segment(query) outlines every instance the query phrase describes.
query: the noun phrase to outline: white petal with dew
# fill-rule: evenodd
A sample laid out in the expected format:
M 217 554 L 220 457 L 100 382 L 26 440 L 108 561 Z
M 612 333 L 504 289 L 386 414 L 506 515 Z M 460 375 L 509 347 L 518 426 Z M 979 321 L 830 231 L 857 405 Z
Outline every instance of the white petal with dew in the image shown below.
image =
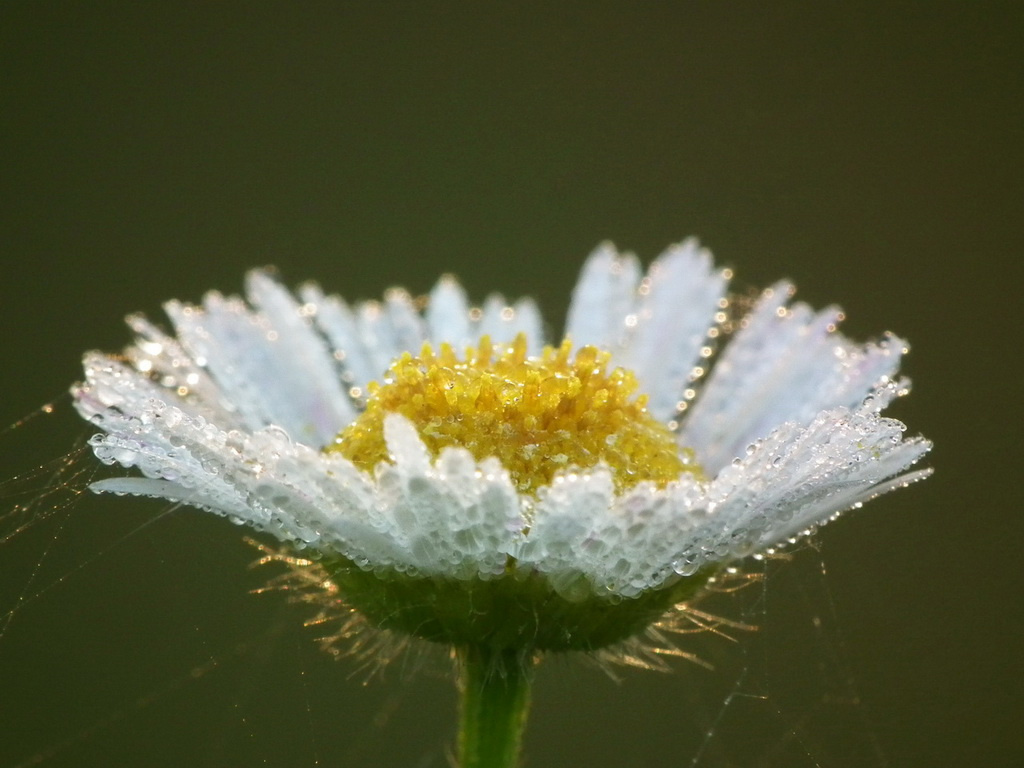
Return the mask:
M 194 360 L 182 347 L 177 338 L 169 336 L 142 315 L 134 314 L 127 317 L 126 322 L 138 337 L 125 350 L 125 356 L 135 370 L 149 380 L 159 384 L 160 389 L 165 393 L 169 391 L 185 392 L 179 399 L 181 408 L 191 413 L 215 420 L 224 425 L 241 426 L 243 422 L 237 414 L 235 405 L 224 394 L 205 368 Z M 93 364 L 87 355 L 86 368 Z
M 201 308 L 170 301 L 165 307 L 185 350 L 195 359 L 202 359 L 227 400 L 232 402 L 248 428 L 253 430 L 272 424 L 282 426 L 297 438 L 311 444 L 324 445 L 353 416 L 352 408 L 338 381 L 337 370 L 332 369 L 326 344 L 298 314 L 298 306 L 264 274 L 255 271 L 250 277 L 250 286 L 256 298 L 264 300 L 272 315 L 254 312 L 238 297 L 226 298 L 215 292 L 208 293 Z
M 360 332 L 355 314 L 345 301 L 335 295 L 325 296 L 316 284 L 306 284 L 299 291 L 304 302 L 316 309 L 315 321 L 318 327 L 328 340 L 333 348 L 345 373 L 344 379 L 348 385 L 364 389 L 369 382 L 380 377 L 384 370 L 378 370 Z
M 928 469 L 902 474 L 928 451 L 931 444 L 919 438 L 902 441 L 902 425 L 863 406 L 854 412 L 844 407 L 821 413 L 809 425 L 783 424 L 707 483 L 685 476 L 661 490 L 646 482 L 616 497 L 607 468 L 558 478 L 539 498 L 530 532 L 516 554 L 522 567 L 531 567 L 548 576 L 555 588 L 571 599 L 592 592 L 632 597 L 670 581 L 774 547 L 781 547 L 838 514 L 880 494 L 928 475 Z
M 404 352 L 417 353 L 427 338 L 427 328 L 413 306 L 410 297 L 404 290 L 394 289 L 387 292 L 383 303 L 374 301 L 362 302 L 356 306 L 355 313 L 358 333 L 375 374 L 370 378 L 379 380 L 394 359 Z
M 780 283 L 765 291 L 757 306 L 725 348 L 688 415 L 680 435 L 680 443 L 694 449 L 705 469 L 713 473 L 741 454 L 747 445 L 783 422 L 809 423 L 820 411 L 840 406 L 857 407 L 872 389 L 895 374 L 906 343 L 892 336 L 876 344 L 856 345 L 835 331 L 842 314 L 833 307 L 817 313 L 803 303 L 786 308 L 793 287 L 786 283 Z
M 511 331 L 513 338 L 521 334 L 525 336 L 527 343 L 527 355 L 536 355 L 540 353 L 545 343 L 544 322 L 539 308 L 533 300 L 527 297 L 518 300 L 512 307 L 513 314 Z
M 726 290 L 728 272 L 715 269 L 709 251 L 700 247 L 695 239 L 689 239 L 681 244 L 673 246 L 652 263 L 643 284 L 636 311 L 636 324 L 622 353 L 615 357 L 615 363 L 634 371 L 641 385 L 641 390 L 649 395 L 649 409 L 656 418 L 667 422 L 675 416 L 710 330 L 715 323 L 714 317 Z
M 285 378 L 278 386 L 282 392 L 278 395 L 289 400 L 293 413 L 291 423 L 276 419 L 269 422 L 285 427 L 294 438 L 312 445 L 326 445 L 341 428 L 355 417 L 356 412 L 341 384 L 338 366 L 330 354 L 330 350 L 292 294 L 266 272 L 255 270 L 247 275 L 246 288 L 249 302 L 266 317 L 276 342 L 279 368 L 274 374 L 284 374 Z M 295 424 L 311 423 L 313 428 L 296 429 Z
M 455 350 L 460 351 L 475 342 L 470 335 L 470 308 L 464 289 L 452 275 L 444 275 L 431 291 L 426 312 L 426 319 L 431 343 L 435 346 L 447 341 Z
M 640 264 L 632 254 L 620 255 L 611 243 L 603 243 L 587 259 L 574 289 L 567 316 L 565 334 L 576 348 L 589 345 L 609 350 L 616 350 L 624 343 L 627 332 L 627 318 L 635 317 L 636 293 L 640 278 Z
M 705 504 L 708 516 L 704 524 L 694 530 L 692 541 L 679 554 L 678 563 L 699 565 L 736 558 L 782 544 L 885 490 L 920 477 L 919 472 L 900 477 L 930 449 L 930 443 L 919 438 L 902 439 L 903 424 L 877 415 L 867 405 L 852 411 L 844 407 L 822 412 L 807 425 L 785 423 L 744 451 L 744 455 L 723 468 L 707 488 Z
M 401 416 L 391 415 L 385 421 L 386 440 L 395 463 L 379 465 L 377 469 L 377 506 L 388 527 L 388 535 L 401 544 L 409 559 L 396 565 L 402 570 L 425 575 L 440 575 L 462 578 L 497 576 L 504 572 L 507 557 L 520 537 L 523 525 L 519 498 L 507 474 L 497 461 L 491 460 L 478 464 L 466 450 L 452 448 L 444 449 L 434 464 L 429 461 L 426 450 L 411 424 Z

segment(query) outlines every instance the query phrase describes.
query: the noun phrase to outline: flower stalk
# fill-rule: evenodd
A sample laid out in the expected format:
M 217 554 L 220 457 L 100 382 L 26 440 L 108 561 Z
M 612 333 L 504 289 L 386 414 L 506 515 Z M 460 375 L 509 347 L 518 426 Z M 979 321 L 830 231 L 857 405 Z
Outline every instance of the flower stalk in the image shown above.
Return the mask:
M 459 649 L 460 673 L 459 685 L 460 713 L 458 741 L 458 768 L 517 768 L 530 702 L 530 693 L 533 675 L 533 660 L 509 649 L 494 649 L 482 645 Z

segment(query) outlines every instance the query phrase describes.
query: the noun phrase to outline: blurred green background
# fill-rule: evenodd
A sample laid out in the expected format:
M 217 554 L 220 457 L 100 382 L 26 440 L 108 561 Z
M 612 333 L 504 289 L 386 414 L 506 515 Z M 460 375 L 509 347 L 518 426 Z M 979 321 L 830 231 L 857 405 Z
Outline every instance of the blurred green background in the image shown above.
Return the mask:
M 491 290 L 535 296 L 556 332 L 582 257 L 605 238 L 648 259 L 684 235 L 697 234 L 736 275 L 740 290 L 790 276 L 807 302 L 844 306 L 849 335 L 868 339 L 890 328 L 914 344 L 904 369 L 917 386 L 892 412 L 934 442 L 935 478 L 845 517 L 721 612 L 761 627 L 735 643 L 710 636 L 684 641 L 717 671 L 678 661 L 673 675 L 628 671 L 618 683 L 572 659 L 543 667 L 526 745 L 529 766 L 940 766 L 1024 764 L 1021 695 L 1020 341 L 1024 5 L 1013 3 L 538 4 L 486 9 L 472 4 L 60 3 L 5 1 L 0 6 L 0 237 L 3 333 L 2 466 L 0 497 L 0 766 L 445 766 L 454 724 L 454 697 L 442 665 L 410 677 L 398 664 L 367 686 L 356 664 L 318 653 L 303 609 L 276 595 L 250 595 L 269 578 L 236 528 L 211 516 L 135 501 L 42 493 L 55 484 L 40 466 L 88 435 L 62 397 L 86 348 L 119 349 L 129 338 L 121 316 L 140 309 L 155 317 L 168 297 L 196 300 L 210 287 L 236 293 L 246 268 L 275 263 L 290 284 L 311 278 L 348 297 L 374 297 L 394 283 L 424 293 L 441 272 L 454 271 L 478 300 Z M 48 401 L 57 412 L 17 423 Z

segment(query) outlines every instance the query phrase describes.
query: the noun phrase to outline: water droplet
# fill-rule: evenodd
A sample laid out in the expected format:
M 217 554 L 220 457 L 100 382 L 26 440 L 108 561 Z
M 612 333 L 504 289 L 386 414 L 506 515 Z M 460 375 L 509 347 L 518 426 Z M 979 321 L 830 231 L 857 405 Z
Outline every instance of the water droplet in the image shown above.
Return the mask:
M 692 552 L 683 555 L 680 559 L 673 563 L 673 570 L 678 574 L 682 576 L 690 576 L 697 572 L 700 566 L 700 556 Z

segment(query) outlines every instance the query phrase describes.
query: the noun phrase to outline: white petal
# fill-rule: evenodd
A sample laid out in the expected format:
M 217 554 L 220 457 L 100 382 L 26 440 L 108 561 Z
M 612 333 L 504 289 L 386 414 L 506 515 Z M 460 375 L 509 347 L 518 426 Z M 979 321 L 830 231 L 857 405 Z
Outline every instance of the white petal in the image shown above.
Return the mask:
M 470 337 L 469 305 L 464 289 L 452 275 L 444 275 L 431 291 L 426 312 L 426 320 L 429 330 L 430 341 L 436 346 L 446 342 L 458 351 L 475 342 Z
M 515 316 L 514 310 L 501 294 L 494 293 L 488 296 L 480 310 L 481 314 L 474 330 L 474 337 L 478 339 L 484 336 L 489 336 L 493 344 L 503 344 L 513 341 L 518 330 L 513 321 Z
M 427 325 L 415 305 L 411 296 L 405 289 L 393 288 L 385 292 L 384 307 L 393 340 L 392 359 L 407 351 L 417 355 L 423 344 L 430 339 Z
M 696 524 L 697 517 L 672 505 L 672 495 L 699 498 L 695 480 L 685 479 L 668 491 L 657 490 L 652 484 L 643 484 L 617 498 L 608 469 L 601 467 L 590 472 L 558 478 L 539 501 L 532 528 L 517 555 L 521 566 L 528 565 L 545 574 L 556 590 L 571 600 L 592 594 L 634 597 L 648 589 L 659 586 L 673 576 L 672 564 L 690 529 Z
M 117 495 L 127 495 L 160 499 L 177 504 L 184 504 L 206 511 L 228 516 L 239 522 L 248 522 L 248 512 L 244 498 L 239 497 L 233 504 L 228 501 L 228 497 L 217 498 L 217 507 L 211 506 L 210 499 L 211 493 L 202 492 L 166 480 L 132 477 L 130 478 L 109 478 L 91 484 L 90 489 L 98 493 L 113 493 Z
M 855 407 L 878 385 L 896 373 L 906 343 L 892 336 L 876 344 L 856 345 L 834 331 L 842 315 L 835 307 L 816 313 L 803 303 L 785 308 L 793 288 L 784 282 L 764 292 L 759 304 L 724 350 L 686 420 L 680 437 L 682 443 L 695 449 L 704 468 L 713 473 L 741 454 L 748 445 L 785 421 L 807 424 L 819 411 L 840 406 Z
M 277 367 L 273 370 L 264 372 L 264 376 L 283 377 L 279 387 L 293 415 L 291 424 L 274 419 L 270 422 L 283 427 L 295 438 L 311 445 L 326 445 L 340 429 L 354 418 L 356 413 L 341 384 L 340 371 L 323 339 L 318 335 L 291 293 L 264 272 L 256 270 L 247 275 L 247 295 L 251 303 L 265 315 L 274 337 Z M 296 424 L 311 424 L 300 431 L 294 429 Z
M 444 276 L 432 290 L 425 317 L 429 328 L 429 337 L 435 348 L 442 343 L 449 343 L 459 355 L 468 347 L 476 347 L 484 334 L 490 336 L 493 343 L 500 344 L 511 342 L 521 333 L 526 336 L 528 354 L 539 354 L 544 342 L 543 319 L 534 301 L 528 298 L 519 299 L 512 307 L 499 293 L 489 296 L 481 309 L 476 310 L 480 315 L 473 321 L 465 293 L 460 284 L 451 276 Z
M 225 425 L 241 425 L 234 404 L 229 401 L 205 368 L 194 360 L 182 347 L 176 338 L 169 336 L 141 315 L 131 315 L 126 318 L 127 325 L 137 334 L 136 341 L 125 349 L 125 356 L 135 370 L 143 374 L 140 378 L 159 382 L 159 387 L 165 391 L 186 392 L 180 398 L 180 407 L 195 414 L 214 419 Z M 86 367 L 90 364 L 87 356 Z
M 631 597 L 697 571 L 782 545 L 872 497 L 927 476 L 928 470 L 904 473 L 929 450 L 931 444 L 918 438 L 903 441 L 901 423 L 880 417 L 868 405 L 854 411 L 842 408 L 822 413 L 808 425 L 784 424 L 751 449 L 749 455 L 730 464 L 709 484 L 685 477 L 661 490 L 644 483 L 616 497 L 607 469 L 558 478 L 538 502 L 531 530 L 516 554 L 522 567 L 531 567 L 545 574 L 560 593 L 571 600 L 593 593 Z
M 316 284 L 306 284 L 301 290 L 300 294 L 304 301 L 316 308 L 315 322 L 335 350 L 334 356 L 339 359 L 344 372 L 343 379 L 348 385 L 364 389 L 369 382 L 379 378 L 384 371 L 378 369 L 361 335 L 355 313 L 342 299 L 336 296 L 325 296 Z
M 833 516 L 889 489 L 921 477 L 920 472 L 900 477 L 931 448 L 930 443 L 919 438 L 902 441 L 903 424 L 881 417 L 866 407 L 851 411 L 843 407 L 820 413 L 809 425 L 784 424 L 722 470 L 708 488 L 704 504 L 709 517 L 695 530 L 686 548 L 679 553 L 678 562 L 687 568 L 736 558 L 782 544 L 827 521 Z
M 420 438 L 413 424 L 406 418 L 396 413 L 392 413 L 385 416 L 383 426 L 384 438 L 392 459 L 396 463 L 401 465 L 411 471 L 422 473 L 430 470 L 430 458 L 427 448 Z
M 615 361 L 633 371 L 638 377 L 642 391 L 649 395 L 649 410 L 657 418 L 666 422 L 674 417 L 714 321 L 714 317 L 726 289 L 728 273 L 714 268 L 709 251 L 700 248 L 696 240 L 690 239 L 681 244 L 671 247 L 652 264 L 641 287 L 641 295 L 636 311 L 636 324 L 621 355 Z
M 605 467 L 599 467 L 590 472 L 557 476 L 538 501 L 528 535 L 516 553 L 520 567 L 531 567 L 545 574 L 556 590 L 569 599 L 577 599 L 593 592 L 587 577 L 593 575 L 586 562 L 585 545 L 592 540 L 595 525 L 609 515 L 614 499 L 614 488 L 609 470 Z
M 525 335 L 527 342 L 527 355 L 536 355 L 540 353 L 544 343 L 545 337 L 543 320 L 540 310 L 534 301 L 529 298 L 523 298 L 518 300 L 512 308 L 513 312 L 509 331 L 513 339 L 520 334 Z
M 412 425 L 403 417 L 393 414 L 385 419 L 385 435 L 395 463 L 378 465 L 377 506 L 389 537 L 400 544 L 406 560 L 393 564 L 403 571 L 429 575 L 443 575 L 461 578 L 496 576 L 503 573 L 508 555 L 513 549 L 523 526 L 519 498 L 506 472 L 493 459 L 478 465 L 469 453 L 461 449 L 445 449 L 435 463 L 431 463 Z
M 252 273 L 250 285 L 255 300 L 265 302 L 270 315 L 253 312 L 239 298 L 225 298 L 216 292 L 207 295 L 201 308 L 169 301 L 166 311 L 174 324 L 183 347 L 195 360 L 203 360 L 222 391 L 224 399 L 232 403 L 250 430 L 272 424 L 280 425 L 296 438 L 313 445 L 326 444 L 353 415 L 351 404 L 341 389 L 326 346 L 298 313 L 298 306 L 264 274 Z
M 619 255 L 612 243 L 603 243 L 587 259 L 574 289 L 566 321 L 565 336 L 570 338 L 575 348 L 590 345 L 613 351 L 623 344 L 627 332 L 627 320 L 633 316 L 636 304 L 636 291 L 640 278 L 640 267 L 635 255 Z
M 369 380 L 379 380 L 395 359 L 405 352 L 417 354 L 428 337 L 427 327 L 416 311 L 408 294 L 401 289 L 393 289 L 387 292 L 384 302 L 362 302 L 356 306 L 356 321 L 359 335 L 374 372 Z

